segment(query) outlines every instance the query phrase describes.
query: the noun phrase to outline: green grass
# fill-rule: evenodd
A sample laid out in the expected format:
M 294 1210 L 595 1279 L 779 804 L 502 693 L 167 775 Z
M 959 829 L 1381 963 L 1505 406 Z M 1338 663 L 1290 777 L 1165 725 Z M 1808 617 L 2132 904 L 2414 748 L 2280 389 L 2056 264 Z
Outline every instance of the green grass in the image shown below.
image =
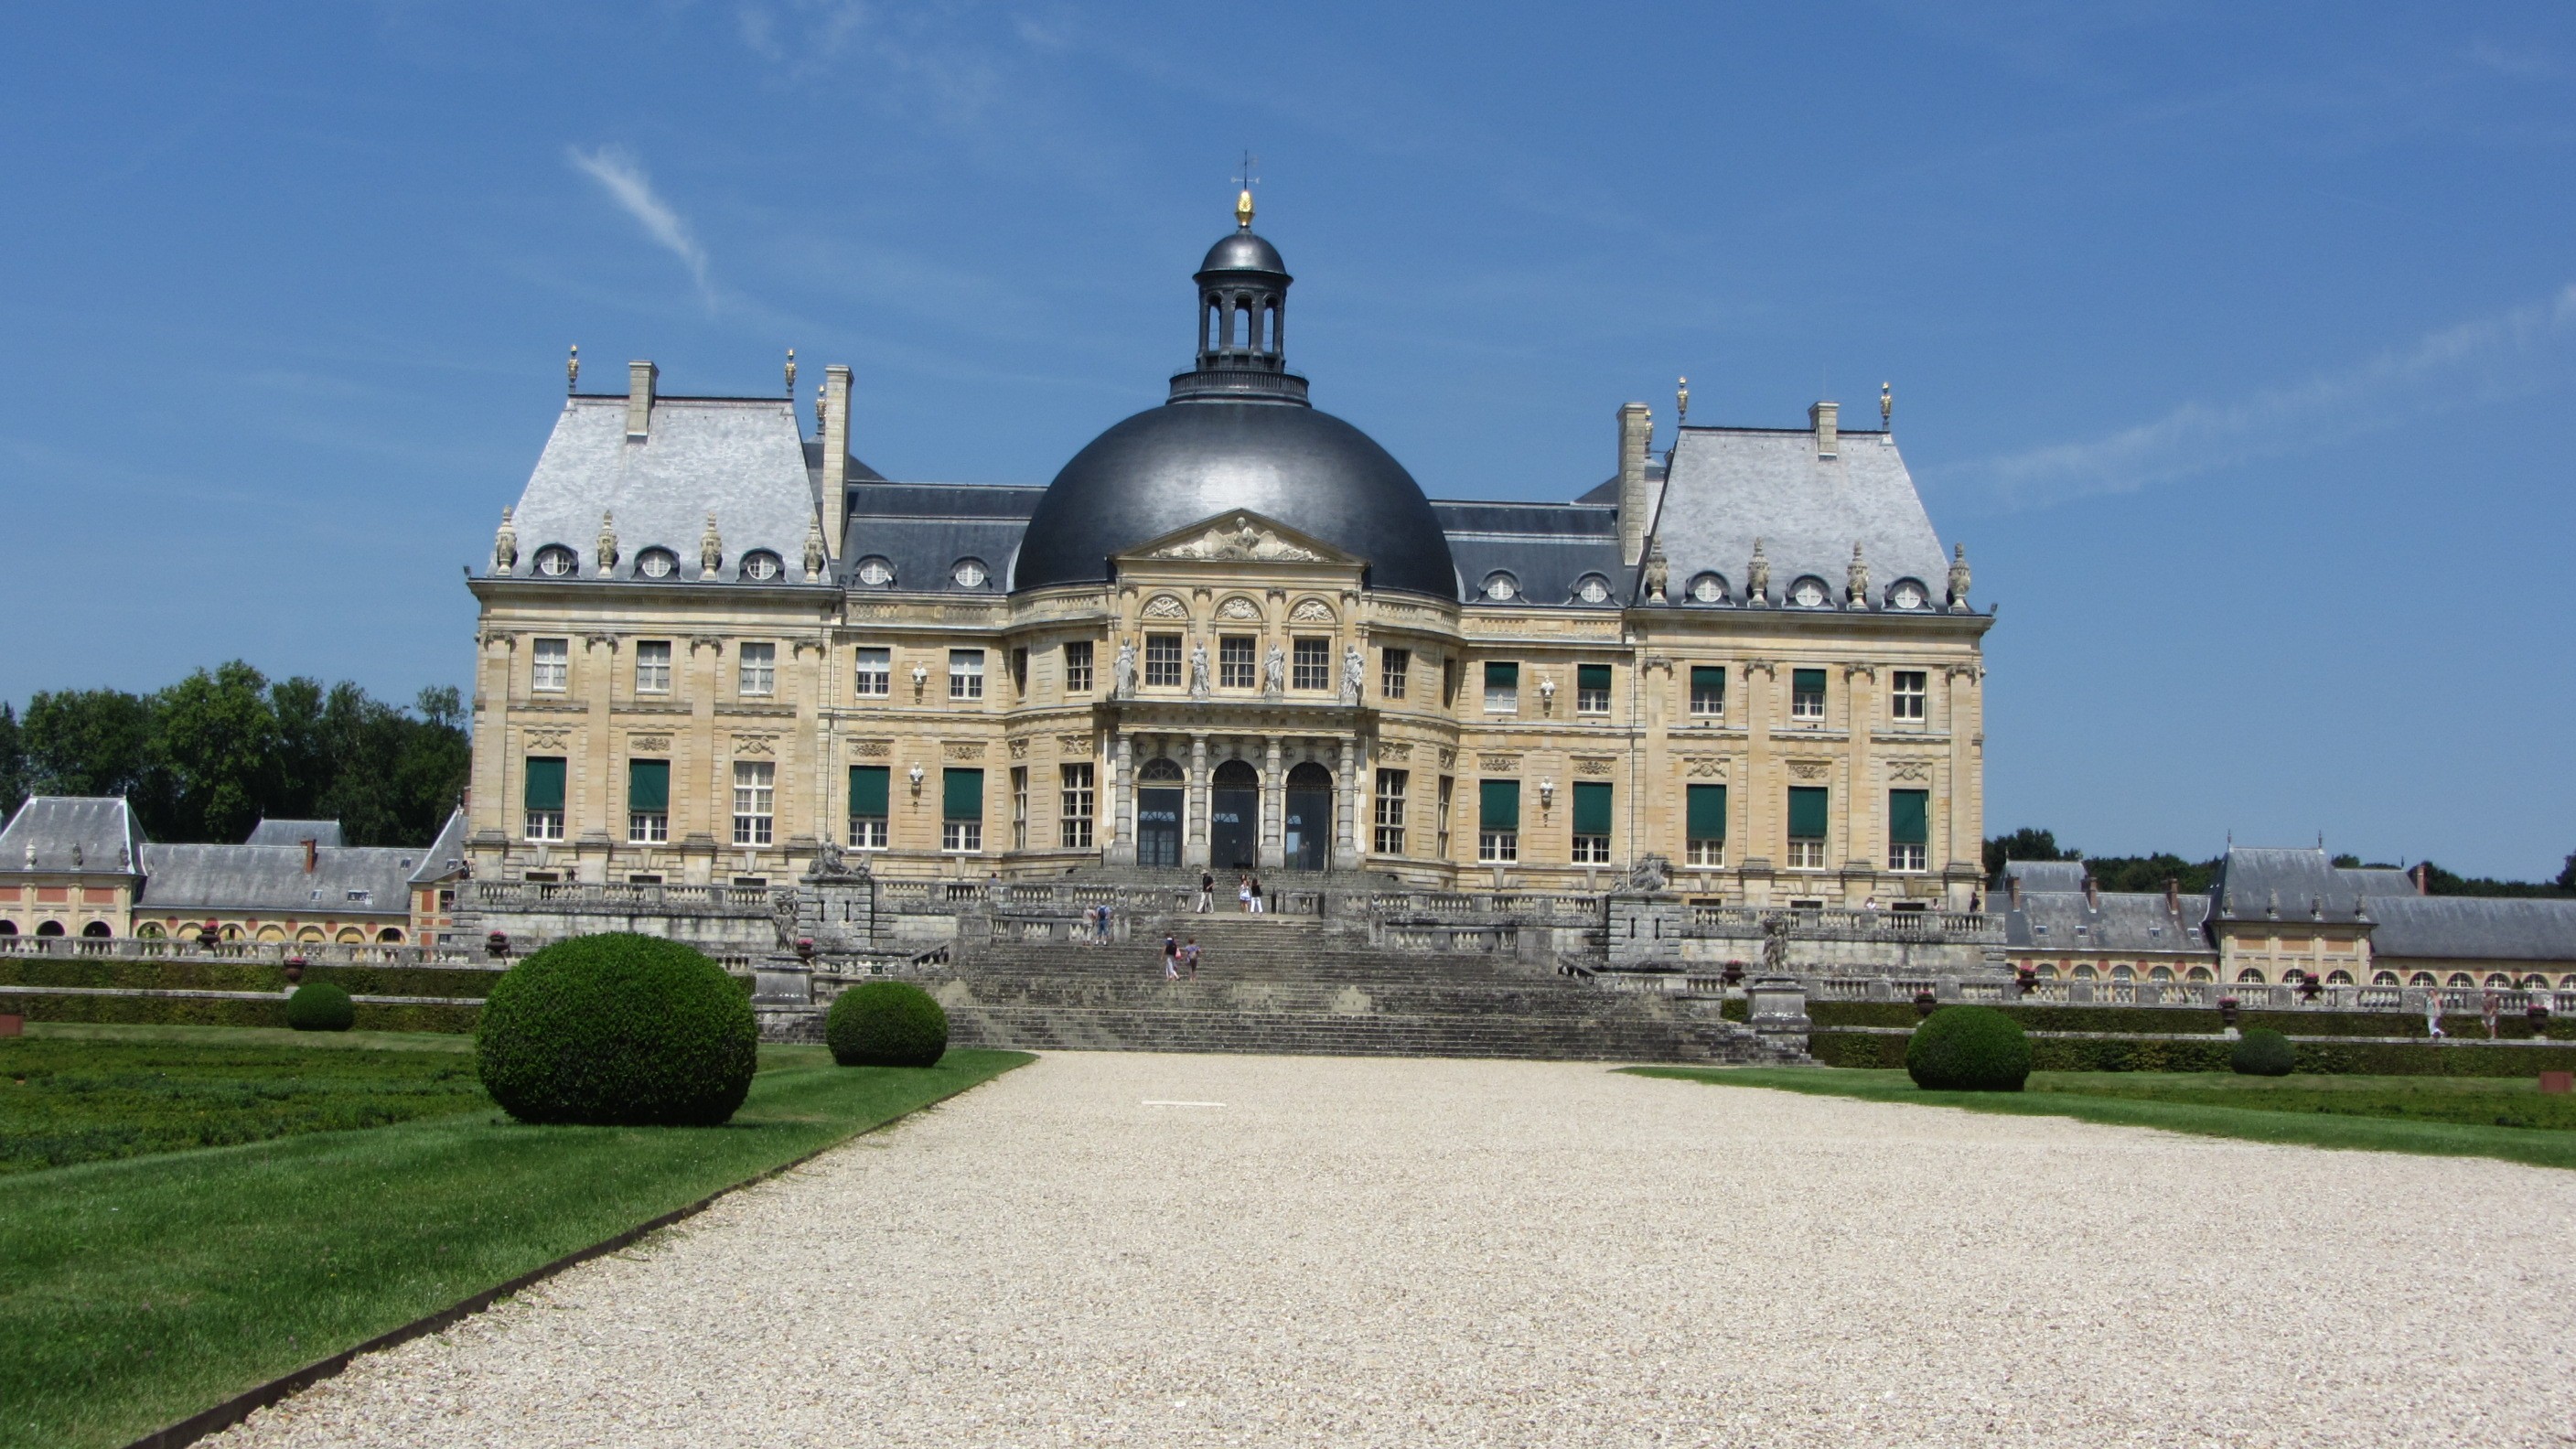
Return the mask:
M 2576 1101 L 2540 1094 L 2530 1079 L 2297 1075 L 2285 1078 L 2248 1078 L 2226 1073 L 2126 1073 L 2034 1072 L 2024 1093 L 1929 1092 L 1916 1088 L 1901 1069 L 1625 1068 L 1636 1075 L 2019 1115 L 2045 1115 L 2211 1136 L 2346 1149 L 2492 1157 L 2539 1166 L 2576 1168 Z
M 452 1304 L 631 1227 L 996 1076 L 1031 1059 L 1020 1053 L 953 1051 L 935 1069 L 838 1069 L 820 1047 L 765 1048 L 749 1101 L 730 1125 L 703 1129 L 530 1127 L 487 1109 L 353 1131 L 308 1132 L 245 1145 L 135 1156 L 0 1177 L 0 1425 L 0 1446 L 117 1445 L 301 1365 Z M 90 1037 L 101 1049 L 222 1037 L 216 1049 L 246 1053 L 251 1032 L 172 1028 L 186 1037 L 136 1037 L 145 1028 Z M 341 1036 L 319 1046 L 296 1042 L 325 1071 L 363 1044 Z

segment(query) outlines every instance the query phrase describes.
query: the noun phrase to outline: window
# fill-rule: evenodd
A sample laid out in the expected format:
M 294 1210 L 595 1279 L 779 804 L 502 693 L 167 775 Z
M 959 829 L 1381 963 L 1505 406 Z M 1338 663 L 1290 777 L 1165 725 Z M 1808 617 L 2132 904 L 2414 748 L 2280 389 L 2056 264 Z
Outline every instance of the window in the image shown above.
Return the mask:
M 1060 846 L 1066 849 L 1090 849 L 1093 845 L 1095 787 L 1094 765 L 1090 763 L 1060 765 Z
M 1728 787 L 1723 784 L 1691 784 L 1686 787 L 1686 863 L 1696 867 L 1715 867 L 1724 865 L 1728 817 Z
M 895 574 L 890 562 L 881 556 L 871 556 L 861 560 L 856 570 L 856 576 L 859 582 L 869 587 L 882 588 L 892 585 L 895 580 Z
M 627 800 L 629 816 L 629 843 L 655 844 L 668 842 L 669 766 L 668 760 L 631 759 L 628 764 Z
M 1578 781 L 1573 784 L 1572 861 L 1576 864 L 1607 864 L 1610 859 L 1610 839 L 1613 829 L 1613 796 L 1611 783 Z
M 740 646 L 738 665 L 738 694 L 748 697 L 765 697 L 775 694 L 776 678 L 775 645 L 770 643 L 747 643 Z
M 1409 777 L 1409 771 L 1381 769 L 1376 772 L 1376 786 L 1373 814 L 1373 852 L 1380 855 L 1401 856 L 1405 848 L 1405 810 Z
M 1487 599 L 1496 602 L 1507 602 L 1517 597 L 1519 592 L 1517 580 L 1508 573 L 1498 572 L 1489 576 L 1483 586 L 1482 592 Z
M 1499 864 L 1516 862 L 1520 786 L 1518 781 L 1486 779 L 1479 782 L 1479 859 L 1480 863 Z
M 524 839 L 537 842 L 563 840 L 567 769 L 565 757 L 528 757 L 525 763 L 525 780 L 523 797 Z
M 1411 657 L 1409 649 L 1395 648 L 1382 648 L 1381 653 L 1381 694 L 1386 699 L 1404 699 L 1406 695 Z
M 1331 688 L 1330 639 L 1301 637 L 1292 641 L 1291 687 L 1302 690 L 1318 690 Z
M 1612 686 L 1612 667 L 1606 664 L 1585 664 L 1577 666 L 1577 714 L 1604 715 L 1609 714 Z
M 1439 859 L 1448 859 L 1451 851 L 1452 833 L 1451 825 L 1454 800 L 1454 777 L 1440 775 L 1437 782 L 1437 811 L 1436 848 Z
M 1724 601 L 1727 596 L 1726 584 L 1722 577 L 1712 573 L 1704 573 L 1695 577 L 1689 586 L 1688 595 L 1692 601 L 1702 604 L 1714 604 Z
M 733 768 L 734 786 L 732 843 L 738 846 L 765 846 L 772 843 L 774 808 L 774 763 L 737 760 Z
M 1891 715 L 1895 720 L 1919 722 L 1925 720 L 1928 691 L 1926 672 L 1900 670 L 1892 672 Z
M 568 686 L 568 639 L 539 639 L 534 641 L 531 686 L 537 692 L 564 692 Z
M 1793 671 L 1791 714 L 1793 720 L 1820 724 L 1825 719 L 1825 671 L 1820 669 L 1799 669 Z
M 1689 669 L 1689 711 L 1692 716 L 1708 718 L 1720 717 L 1724 714 L 1727 673 L 1724 666 L 1695 666 Z
M 1900 789 L 1889 791 L 1889 869 L 1899 871 L 1921 871 L 1927 868 L 1928 842 L 1928 790 Z
M 1256 684 L 1255 640 L 1250 636 L 1222 636 L 1219 642 L 1219 683 L 1221 687 L 1233 689 L 1250 689 Z
M 886 697 L 891 693 L 891 649 L 862 647 L 855 651 L 854 694 L 860 697 Z
M 948 697 L 954 700 L 976 700 L 984 697 L 984 652 L 980 650 L 954 649 L 949 652 L 948 681 Z
M 1583 602 L 1597 604 L 1605 602 L 1610 598 L 1610 591 L 1607 581 L 1599 575 L 1587 575 L 1578 584 L 1575 591 L 1575 597 Z
M 669 578 L 677 572 L 678 562 L 677 555 L 667 548 L 654 547 L 646 549 L 639 554 L 635 567 L 635 574 L 640 577 L 657 580 Z
M 1063 644 L 1064 688 L 1067 693 L 1089 693 L 1093 688 L 1093 644 L 1089 641 L 1075 641 Z
M 741 568 L 742 576 L 748 580 L 762 582 L 778 579 L 784 570 L 779 556 L 766 550 L 753 552 L 744 557 Z
M 542 577 L 561 578 L 573 576 L 577 569 L 577 558 L 571 549 L 558 545 L 549 545 L 537 551 L 534 562 L 535 572 Z
M 1178 687 L 1182 681 L 1182 660 L 1181 635 L 1174 633 L 1153 633 L 1146 636 L 1144 684 L 1149 687 Z
M 641 641 L 636 646 L 634 673 L 634 686 L 636 694 L 670 694 L 672 683 L 672 644 L 668 641 Z
M 1029 651 L 1024 647 L 1012 649 L 1010 657 L 1015 697 L 1025 700 L 1028 690 L 1029 664 Z
M 1454 709 L 1459 687 L 1460 660 L 1452 658 L 1442 659 L 1442 708 Z
M 1515 713 L 1517 709 L 1518 664 L 1513 662 L 1489 662 L 1484 665 L 1484 709 L 1490 713 Z
M 888 766 L 852 766 L 849 771 L 849 844 L 856 849 L 881 850 L 888 848 L 888 816 L 890 772 Z
M 969 853 L 982 851 L 983 771 L 979 769 L 952 769 L 942 771 L 943 834 L 941 850 L 954 853 Z
M 1822 787 L 1790 787 L 1789 792 L 1789 869 L 1824 869 L 1826 864 L 1829 809 L 1829 791 Z
M 1012 797 L 1012 850 L 1023 850 L 1027 849 L 1027 832 L 1029 809 L 1029 772 L 1026 766 L 1013 766 L 1009 772 Z
M 952 569 L 952 580 L 960 589 L 980 589 L 989 577 L 987 567 L 979 560 L 969 558 L 958 561 Z

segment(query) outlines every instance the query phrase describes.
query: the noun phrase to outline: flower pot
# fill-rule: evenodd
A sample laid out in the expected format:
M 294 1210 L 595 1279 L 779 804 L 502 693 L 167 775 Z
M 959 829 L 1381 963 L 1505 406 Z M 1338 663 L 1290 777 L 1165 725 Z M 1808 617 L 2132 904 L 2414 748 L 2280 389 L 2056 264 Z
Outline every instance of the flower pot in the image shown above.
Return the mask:
M 284 965 L 284 974 L 290 984 L 300 983 L 304 978 L 306 962 L 302 956 L 288 958 Z
M 2237 1023 L 2241 1007 L 2241 1001 L 2233 996 L 2221 996 L 2216 1004 L 2224 1026 L 2233 1028 Z
M 1915 993 L 1913 1003 L 1919 1018 L 1928 1018 L 1937 1008 L 1938 1003 L 1936 995 L 1931 991 L 1926 990 Z

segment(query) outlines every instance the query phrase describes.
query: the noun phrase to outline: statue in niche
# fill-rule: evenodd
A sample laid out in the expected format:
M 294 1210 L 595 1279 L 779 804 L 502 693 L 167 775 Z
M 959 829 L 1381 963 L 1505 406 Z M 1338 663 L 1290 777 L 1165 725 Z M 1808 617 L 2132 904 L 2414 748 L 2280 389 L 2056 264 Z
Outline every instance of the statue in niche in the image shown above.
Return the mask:
M 1284 693 L 1286 673 L 1286 652 L 1280 644 L 1273 642 L 1266 652 L 1264 667 L 1264 696 L 1269 699 L 1279 699 Z
M 1971 573 L 1964 556 L 1964 543 L 1955 546 L 1954 558 L 1948 570 L 1947 602 L 1953 612 L 1967 612 Z
M 1362 701 L 1365 678 L 1365 661 L 1361 650 L 1355 645 L 1347 646 L 1343 662 L 1343 676 L 1341 688 L 1341 702 L 1346 705 L 1357 705 Z
M 1764 551 L 1763 540 L 1757 537 L 1747 573 L 1748 602 L 1757 607 L 1767 606 L 1770 569 Z
M 1847 572 L 1847 606 L 1851 608 L 1867 608 L 1871 576 L 1863 554 L 1863 545 L 1856 541 Z
M 701 545 L 701 578 L 713 579 L 718 575 L 722 562 L 722 543 L 714 511 L 709 511 Z
M 518 553 L 513 511 L 511 507 L 505 506 L 495 540 L 492 571 L 495 576 L 506 576 L 515 569 Z
M 1193 644 L 1190 659 L 1190 691 L 1192 698 L 1203 700 L 1209 697 L 1210 690 L 1208 653 L 1203 640 Z
M 1114 697 L 1125 698 L 1132 696 L 1135 680 L 1136 656 L 1133 640 L 1123 640 L 1119 646 L 1114 665 Z

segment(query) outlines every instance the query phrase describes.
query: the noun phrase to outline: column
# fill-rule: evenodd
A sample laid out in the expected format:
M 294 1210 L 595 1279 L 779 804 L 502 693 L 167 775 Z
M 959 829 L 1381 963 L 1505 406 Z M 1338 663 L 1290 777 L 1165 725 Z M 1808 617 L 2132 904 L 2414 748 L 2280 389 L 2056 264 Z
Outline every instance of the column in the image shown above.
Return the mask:
M 1122 732 L 1115 737 L 1111 765 L 1111 781 L 1109 821 L 1111 837 L 1104 856 L 1109 863 L 1133 866 L 1137 860 L 1134 818 L 1132 736 Z
M 1211 859 L 1207 832 L 1208 792 L 1207 736 L 1201 732 L 1191 735 L 1191 747 L 1187 796 L 1184 865 L 1204 869 Z
M 1261 811 L 1257 859 L 1262 869 L 1277 870 L 1284 864 L 1283 830 L 1284 810 L 1284 783 L 1282 773 L 1282 741 L 1277 735 L 1266 736 L 1265 760 L 1260 791 Z
M 1332 859 L 1335 867 L 1341 869 L 1356 869 L 1360 863 L 1354 832 L 1357 761 L 1356 740 L 1346 736 L 1339 742 L 1339 766 L 1336 796 L 1336 834 Z

